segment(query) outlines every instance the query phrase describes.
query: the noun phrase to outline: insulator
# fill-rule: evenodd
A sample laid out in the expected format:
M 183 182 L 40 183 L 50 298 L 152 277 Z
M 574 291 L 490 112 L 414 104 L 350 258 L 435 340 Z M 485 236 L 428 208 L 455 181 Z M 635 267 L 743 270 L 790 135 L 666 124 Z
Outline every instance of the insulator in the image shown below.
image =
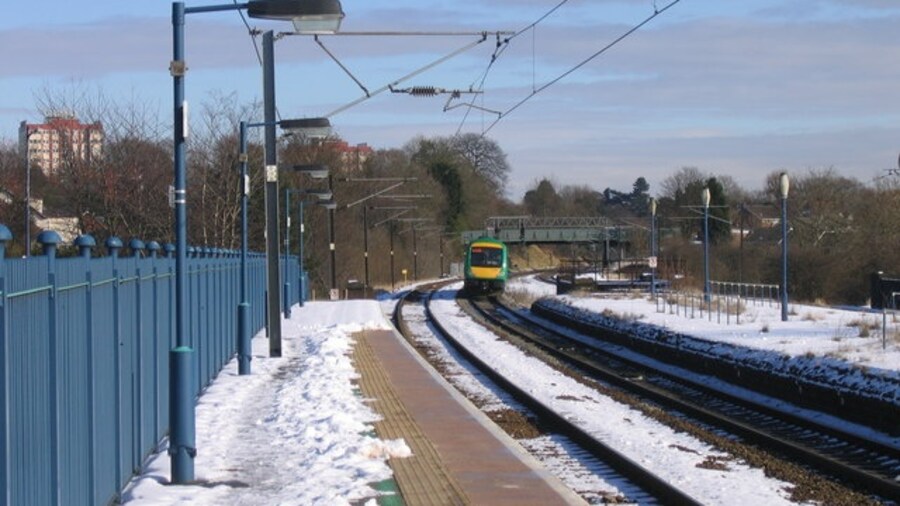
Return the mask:
M 409 94 L 415 96 L 433 96 L 437 95 L 438 91 L 435 87 L 431 86 L 415 86 L 410 88 Z

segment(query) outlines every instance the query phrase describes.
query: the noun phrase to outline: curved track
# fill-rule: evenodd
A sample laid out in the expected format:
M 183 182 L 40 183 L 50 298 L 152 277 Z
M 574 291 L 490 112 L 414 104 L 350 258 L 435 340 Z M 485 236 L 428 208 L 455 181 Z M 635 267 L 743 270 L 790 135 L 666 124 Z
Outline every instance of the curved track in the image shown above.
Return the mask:
M 592 377 L 736 435 L 759 446 L 776 452 L 804 466 L 808 466 L 868 493 L 872 493 L 900 503 L 900 449 L 821 425 L 806 419 L 718 391 L 698 383 L 693 383 L 662 369 L 655 369 L 611 352 L 611 347 L 589 346 L 537 320 L 523 319 L 522 315 L 500 305 L 494 297 L 463 305 L 488 324 L 539 347 L 545 352 L 585 372 Z
M 611 447 L 603 443 L 531 395 L 497 372 L 486 362 L 465 349 L 431 314 L 428 303 L 432 293 L 424 294 L 421 288 L 416 292 L 411 292 L 397 304 L 393 318 L 395 325 L 406 338 L 410 339 L 409 331 L 402 317 L 402 308 L 407 299 L 424 298 L 426 315 L 429 324 L 469 362 L 511 396 L 531 410 L 540 423 L 569 438 L 587 453 L 606 464 L 663 504 L 678 504 L 691 505 L 700 503 Z

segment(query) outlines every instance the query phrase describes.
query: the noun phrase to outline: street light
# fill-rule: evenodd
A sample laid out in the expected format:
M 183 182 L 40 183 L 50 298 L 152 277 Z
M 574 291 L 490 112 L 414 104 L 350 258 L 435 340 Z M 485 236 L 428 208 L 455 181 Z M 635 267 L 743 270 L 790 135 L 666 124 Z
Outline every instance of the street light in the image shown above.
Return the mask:
M 782 278 L 781 301 L 781 321 L 788 321 L 788 294 L 787 290 L 788 268 L 788 240 L 787 235 L 788 231 L 787 218 L 787 199 L 789 191 L 789 179 L 787 173 L 780 174 L 779 187 L 782 205 L 781 208 L 782 212 L 781 216 L 782 234 Z
M 428 222 L 433 220 L 427 218 L 403 218 L 396 221 L 409 222 L 413 240 L 413 275 L 414 281 L 418 281 L 417 275 L 418 269 L 418 265 L 416 223 Z
M 290 231 L 291 227 L 290 212 L 290 197 L 292 194 L 300 196 L 299 205 L 300 213 L 299 217 L 300 259 L 299 257 L 300 278 L 299 282 L 300 303 L 302 306 L 303 289 L 302 285 L 303 265 L 302 257 L 303 251 L 302 245 L 303 223 L 303 206 L 304 202 L 303 197 L 307 196 L 311 197 L 315 197 L 320 201 L 324 201 L 331 202 L 333 195 L 331 191 L 323 190 L 299 190 L 288 188 L 285 191 L 285 221 L 286 225 L 285 240 L 285 253 L 284 262 L 286 267 L 290 251 Z M 290 310 L 289 297 L 290 283 L 287 277 L 284 282 L 284 291 L 283 296 L 284 306 L 283 310 L 286 319 L 290 317 Z
M 330 34 L 338 31 L 344 15 L 339 0 L 281 0 L 266 2 L 250 2 L 247 13 L 252 17 L 267 19 L 279 19 L 292 18 L 296 33 L 305 34 Z
M 239 375 L 247 375 L 251 373 L 251 354 L 250 305 L 247 288 L 249 275 L 247 262 L 248 250 L 248 206 L 250 191 L 250 179 L 248 171 L 248 129 L 266 126 L 265 122 L 251 123 L 242 120 L 239 125 L 239 158 L 241 170 L 242 191 L 241 202 L 241 223 L 240 284 L 237 320 L 237 347 Z M 313 179 L 326 177 L 328 173 L 328 168 L 320 165 L 294 165 L 293 170 L 297 172 L 309 174 Z M 300 128 L 300 123 L 307 120 L 284 120 L 275 123 L 279 125 L 289 124 L 292 133 L 302 132 Z M 289 317 L 289 309 L 285 309 L 285 317 Z M 270 354 L 274 342 L 270 340 Z M 267 333 L 271 337 L 271 330 L 267 327 Z M 280 340 L 277 348 L 280 354 Z
M 326 118 L 302 118 L 304 119 L 283 120 L 279 122 L 282 129 L 289 133 L 304 137 L 311 140 L 320 140 L 325 139 L 331 135 L 332 131 L 330 121 Z
M 27 131 L 27 125 L 26 128 L 25 139 L 26 185 L 25 212 L 25 257 L 30 256 L 31 244 L 31 233 L 30 229 L 31 223 L 31 156 L 30 139 L 33 134 L 37 133 L 37 130 Z
M 267 311 L 270 330 L 270 357 L 281 357 L 281 323 L 279 315 L 280 275 L 278 256 L 279 212 L 277 156 L 275 130 L 276 117 L 275 98 L 274 33 L 268 29 L 262 36 L 263 90 L 263 106 L 265 126 L 265 158 L 266 168 L 265 201 L 267 277 Z M 290 14 L 297 34 L 324 34 L 337 32 L 344 15 L 339 0 L 273 0 L 265 5 L 252 3 L 248 10 L 249 15 L 267 19 L 280 19 Z M 327 118 L 310 118 L 312 119 L 288 121 L 284 127 L 294 132 L 299 129 L 309 138 L 323 138 L 330 134 L 330 124 Z
M 191 387 L 193 352 L 189 345 L 187 323 L 186 255 L 187 251 L 186 146 L 188 131 L 188 107 L 184 97 L 185 93 L 184 78 L 188 67 L 184 59 L 184 27 L 186 14 L 239 10 L 246 9 L 251 17 L 294 21 L 298 18 L 314 19 L 323 13 L 309 12 L 312 7 L 300 1 L 272 0 L 253 0 L 248 3 L 193 7 L 187 8 L 183 2 L 172 3 L 173 57 L 170 67 L 173 83 L 174 204 L 175 252 L 175 348 L 170 351 L 170 447 L 172 483 L 179 484 L 188 483 L 194 479 L 195 434 L 194 391 Z M 336 0 L 329 2 L 314 2 L 333 4 Z
M 709 208 L 711 197 L 709 188 L 707 187 L 703 189 L 701 196 L 704 213 L 704 223 L 703 227 L 704 231 L 704 289 L 703 295 L 705 301 L 709 305 L 711 301 L 710 294 L 709 255 L 709 233 L 708 229 L 709 217 Z
M 339 297 L 339 292 L 336 285 L 336 256 L 335 233 L 335 223 L 334 214 L 336 210 L 336 207 L 328 209 L 329 235 L 330 263 L 330 283 L 329 300 L 337 300 Z M 328 190 L 333 192 L 333 175 L 329 174 L 328 181 Z
M 382 220 L 372 225 L 373 229 L 385 223 L 389 223 L 390 231 L 389 230 L 390 242 L 390 268 L 391 290 L 395 290 L 395 278 L 394 247 L 394 240 L 395 226 L 394 222 L 401 216 L 417 208 L 414 206 L 405 206 L 403 207 L 372 207 L 372 209 L 394 209 L 399 211 L 390 217 Z
M 299 261 L 300 277 L 298 290 L 299 292 L 299 305 L 302 307 L 305 301 L 305 288 L 303 284 L 305 271 L 304 262 L 304 237 L 305 233 L 304 216 L 304 200 L 301 199 L 299 203 L 299 217 L 300 225 L 299 238 L 300 242 L 299 253 Z M 336 202 L 332 199 L 327 200 L 321 200 L 317 202 L 318 205 L 327 209 L 333 209 L 337 207 Z
M 656 198 L 651 198 L 649 206 L 650 208 L 650 256 L 649 261 L 651 272 L 651 293 L 655 300 L 657 294 L 656 285 L 656 268 L 658 260 L 656 256 L 656 235 L 655 231 L 656 227 L 657 209 L 658 204 Z

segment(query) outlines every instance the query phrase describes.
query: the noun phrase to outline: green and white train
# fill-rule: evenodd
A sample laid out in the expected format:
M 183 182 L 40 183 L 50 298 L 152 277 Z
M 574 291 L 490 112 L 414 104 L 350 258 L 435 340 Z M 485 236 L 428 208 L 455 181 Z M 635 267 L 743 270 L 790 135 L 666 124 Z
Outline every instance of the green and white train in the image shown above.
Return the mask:
M 464 273 L 464 291 L 468 294 L 476 295 L 481 294 L 494 294 L 502 292 L 509 275 L 509 261 L 507 245 L 500 241 L 489 237 L 481 237 L 471 242 L 468 246 L 466 251 Z

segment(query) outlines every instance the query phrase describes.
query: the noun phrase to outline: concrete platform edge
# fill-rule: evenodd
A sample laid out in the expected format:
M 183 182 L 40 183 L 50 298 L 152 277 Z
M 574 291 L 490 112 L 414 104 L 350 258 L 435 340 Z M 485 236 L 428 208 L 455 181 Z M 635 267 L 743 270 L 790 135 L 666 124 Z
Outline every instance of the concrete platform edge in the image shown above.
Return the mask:
M 436 371 L 400 333 L 390 322 L 386 316 L 385 321 L 389 326 L 395 338 L 436 381 L 455 400 L 481 425 L 490 433 L 500 441 L 525 465 L 532 470 L 568 503 L 575 505 L 587 505 L 586 501 L 576 494 L 557 477 L 546 470 L 546 468 L 515 440 L 500 428 Z

